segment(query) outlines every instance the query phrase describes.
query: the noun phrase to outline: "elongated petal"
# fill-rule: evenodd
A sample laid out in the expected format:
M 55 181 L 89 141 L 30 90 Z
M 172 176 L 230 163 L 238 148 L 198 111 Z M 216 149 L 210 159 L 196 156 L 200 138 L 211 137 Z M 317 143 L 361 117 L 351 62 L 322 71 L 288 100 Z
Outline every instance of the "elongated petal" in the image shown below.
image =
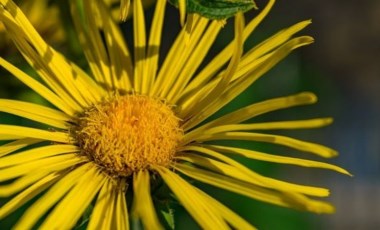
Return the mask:
M 198 116 L 193 119 L 189 119 L 184 125 L 184 129 L 188 130 L 192 128 L 197 125 L 204 120 L 209 116 L 217 111 L 233 99 L 237 97 L 241 93 L 250 85 L 253 83 L 276 64 L 284 58 L 293 50 L 299 47 L 307 45 L 313 42 L 313 39 L 310 37 L 304 36 L 302 37 L 294 38 L 283 45 L 274 51 L 257 60 L 256 62 L 252 63 L 250 67 L 247 68 L 247 72 L 241 77 L 231 82 L 229 86 L 219 98 L 216 98 L 212 101 L 210 101 L 210 105 L 204 111 L 202 116 Z M 207 84 L 203 90 L 202 90 L 191 100 L 186 101 L 182 106 L 181 116 L 188 117 L 195 113 L 194 108 L 188 106 L 195 101 L 197 101 L 196 97 L 202 97 L 208 92 L 204 90 L 209 90 L 217 85 L 217 78 L 216 80 Z
M 145 229 L 150 230 L 158 229 L 156 230 L 163 229 L 163 228 L 159 222 L 153 203 L 152 198 L 150 192 L 150 182 L 149 171 L 143 170 L 138 172 L 138 173 L 134 175 L 133 185 L 134 191 L 134 197 L 133 201 L 131 214 L 132 218 L 140 219 Z
M 125 192 L 124 190 L 126 186 L 125 184 L 126 184 L 125 180 L 122 180 L 119 187 L 116 192 L 117 193 L 115 209 L 114 214 L 115 212 L 115 217 L 114 228 L 118 228 L 121 230 L 129 230 L 129 218 L 128 213 L 127 204 L 125 196 Z
M 111 16 L 106 5 L 101 1 L 95 0 L 97 1 L 91 1 L 99 12 L 100 18 L 98 19 L 101 23 L 101 30 L 104 34 L 106 44 L 110 63 L 110 70 L 112 74 L 112 79 L 108 80 L 114 85 L 114 88 L 123 90 L 128 92 L 132 90 L 132 85 L 131 81 L 133 76 L 131 55 L 125 43 L 124 38 L 120 29 L 118 25 L 113 21 Z
M 47 146 L 39 147 L 28 150 L 14 154 L 1 158 L 0 164 L 0 168 L 2 168 L 20 164 L 33 161 L 39 159 L 41 159 L 66 153 L 71 153 L 78 152 L 80 151 L 77 146 L 71 145 L 51 145 Z
M 42 178 L 34 183 L 19 194 L 13 198 L 5 204 L 1 206 L 0 211 L 0 218 L 3 218 L 10 214 L 29 201 L 39 194 L 46 190 L 51 184 L 55 182 L 60 178 L 60 174 L 49 174 L 51 175 L 46 175 Z
M 275 163 L 288 164 L 296 165 L 306 167 L 320 168 L 332 170 L 343 174 L 352 175 L 344 169 L 340 167 L 333 165 L 321 162 L 301 159 L 281 156 L 270 154 L 263 153 L 256 151 L 249 150 L 240 148 L 236 148 L 223 146 L 210 145 L 206 147 L 216 151 L 227 153 L 235 154 L 249 158 L 259 160 L 271 162 Z
M 64 112 L 69 115 L 74 115 L 75 111 L 73 108 L 72 108 L 64 101 L 54 93 L 46 87 L 13 65 L 4 59 L 0 57 L 0 65 L 2 66 L 22 82 L 29 87 L 38 94 L 44 98 L 58 108 Z
M 224 218 L 228 223 L 236 229 L 252 230 L 257 229 L 254 227 L 238 215 L 222 204 L 204 192 L 199 189 L 197 189 L 200 195 L 204 196 L 205 198 L 209 202 L 210 206 L 213 206 Z
M 204 97 L 200 100 L 195 102 L 201 109 L 191 118 L 189 122 L 192 120 L 203 119 L 204 111 L 207 110 L 207 106 L 211 101 L 220 96 L 224 93 L 237 69 L 239 64 L 240 58 L 243 52 L 243 36 L 244 20 L 244 16 L 240 13 L 238 13 L 235 18 L 235 44 L 232 57 L 226 70 L 221 77 L 219 81 L 213 89 Z
M 265 189 L 249 184 L 241 182 L 237 180 L 232 179 L 216 173 L 208 172 L 205 170 L 199 169 L 186 165 L 177 164 L 174 168 L 179 171 L 190 177 L 208 184 L 246 196 L 255 199 L 265 202 L 281 206 L 304 210 L 320 213 L 330 213 L 334 212 L 334 208 L 328 203 L 314 200 L 311 200 L 305 196 L 301 194 L 288 192 L 277 192 Z
M 186 62 L 182 69 L 176 67 L 177 73 L 173 71 L 171 74 L 171 78 L 175 78 L 175 81 L 172 87 L 166 86 L 161 95 L 167 97 L 171 103 L 176 103 L 175 98 L 184 89 L 203 60 L 207 54 L 211 46 L 214 42 L 221 28 L 217 21 L 213 21 L 208 27 L 200 39 L 198 43 L 192 41 L 198 39 L 197 28 L 193 33 L 188 45 L 183 48 L 189 53 L 187 59 L 183 59 L 187 61 Z M 241 57 L 237 53 L 238 58 Z M 195 46 L 192 49 L 191 46 Z
M 144 12 L 142 4 L 142 0 L 133 0 L 133 24 L 134 46 L 134 61 L 135 65 L 134 72 L 134 89 L 138 92 L 142 92 L 143 83 L 143 79 L 145 78 L 147 73 L 145 69 L 144 70 L 145 65 L 146 51 L 146 38 L 145 23 Z
M 150 33 L 148 46 L 147 57 L 146 68 L 147 72 L 145 81 L 143 85 L 142 94 L 149 94 L 152 89 L 155 79 L 157 73 L 161 41 L 164 18 L 166 6 L 166 0 L 157 0 L 156 7 Z
M 66 122 L 70 120 L 70 117 L 63 113 L 47 107 L 35 104 L 16 100 L 12 100 L 0 99 L 0 111 L 3 112 L 9 113 L 39 122 L 45 124 L 62 129 L 67 129 L 67 125 Z
M 198 195 L 195 189 L 190 184 L 168 169 L 163 167 L 153 167 L 158 172 L 165 182 L 173 192 L 181 203 L 202 228 L 207 229 L 230 229 L 219 214 L 214 212 L 207 202 L 202 197 Z
M 217 56 L 215 56 L 201 71 L 191 82 L 185 89 L 184 93 L 187 93 L 203 86 L 209 80 L 213 77 L 216 72 L 224 66 L 231 57 L 233 53 L 234 44 L 232 40 Z M 248 23 L 243 32 L 243 38 L 244 42 L 248 38 L 259 24 L 266 16 L 272 7 L 275 1 L 274 0 L 270 0 L 263 10 L 252 20 Z
M 10 196 L 27 188 L 44 178 L 51 173 L 51 170 L 36 170 L 36 171 L 29 174 L 27 174 L 20 178 L 10 184 L 0 186 L 0 197 L 5 197 Z M 55 171 L 57 170 L 53 170 L 53 172 Z
M 236 124 L 260 115 L 270 112 L 296 106 L 311 104 L 316 102 L 317 100 L 316 96 L 313 93 L 306 92 L 284 97 L 276 98 L 267 100 L 250 105 L 237 110 L 207 123 L 187 133 L 184 139 L 183 143 L 188 143 L 193 140 L 197 136 L 201 135 L 208 130 L 212 129 L 212 127 L 223 125 L 232 124 Z
M 286 130 L 295 129 L 301 129 L 318 128 L 326 126 L 331 124 L 333 120 L 332 118 L 315 118 L 317 119 L 299 120 L 289 121 L 285 121 L 267 122 L 243 124 L 223 125 L 218 126 L 205 130 L 205 133 L 209 134 L 212 133 L 218 133 L 232 131 L 241 131 L 264 130 L 271 130 L 288 129 Z
M 61 200 L 61 198 L 65 196 L 66 193 L 72 189 L 72 187 L 79 183 L 79 182 L 83 177 L 92 165 L 91 163 L 85 164 L 75 169 L 68 173 L 62 178 L 58 181 L 40 198 L 30 206 L 21 218 L 16 224 L 15 229 L 31 229 L 38 220 L 54 205 Z M 88 179 L 92 182 L 92 177 Z
M 29 63 L 33 65 L 40 76 L 56 93 L 70 103 L 68 104 L 80 112 L 80 106 L 87 106 L 94 102 L 90 100 L 93 98 L 88 96 L 88 90 L 89 86 L 85 83 L 91 79 L 86 76 L 82 76 L 72 68 L 72 64 L 60 54 L 47 44 L 44 41 L 19 8 L 11 1 L 3 0 L 4 9 L 0 14 L 1 19 L 7 28 L 9 34 L 17 45 L 19 50 L 24 56 Z
M 8 180 L 17 178 L 21 176 L 27 175 L 33 172 L 38 169 L 42 170 L 53 171 L 67 168 L 86 161 L 84 158 L 81 158 L 76 154 L 69 153 L 71 154 L 64 154 L 36 160 L 29 162 L 2 169 L 1 170 L 0 178 L 0 182 L 6 181 Z
M 10 142 L 1 146 L 0 147 L 0 157 L 2 157 L 14 152 L 25 147 L 41 142 L 42 141 L 38 139 L 28 138 L 25 138 Z
M 114 186 L 110 180 L 106 180 L 99 192 L 99 193 L 93 210 L 87 228 L 90 229 L 97 229 L 95 228 L 104 229 L 111 229 L 112 224 L 111 226 L 112 221 L 114 208 L 116 199 L 114 191 Z
M 91 202 L 94 198 L 103 184 L 108 179 L 107 176 L 99 172 L 97 168 L 93 164 L 85 174 L 81 175 L 79 180 L 77 184 L 73 186 L 64 198 L 60 201 L 59 201 L 55 207 L 40 227 L 40 229 L 47 229 L 45 230 L 62 228 L 63 229 L 72 229 L 83 214 L 86 209 Z
M 277 135 L 256 133 L 240 132 L 226 132 L 222 133 L 214 134 L 208 136 L 204 136 L 196 139 L 201 142 L 213 140 L 245 140 L 262 142 L 271 143 L 275 144 L 282 145 L 302 151 L 315 154 L 325 158 L 329 158 L 337 156 L 339 154 L 335 150 L 319 144 L 303 141 L 296 139 L 284 136 Z
M 200 165 L 205 166 L 211 170 L 218 171 L 218 169 L 225 173 L 225 174 L 238 179 L 260 186 L 281 191 L 288 191 L 306 194 L 307 195 L 319 196 L 323 197 L 329 195 L 328 190 L 320 188 L 296 184 L 278 180 L 268 177 L 263 176 L 251 170 L 245 166 L 238 162 L 217 152 L 202 147 L 192 146 L 188 146 L 187 149 L 199 152 L 221 161 L 225 163 L 218 162 L 211 159 L 199 158 L 193 157 L 194 163 Z M 219 166 L 216 168 L 214 167 Z
M 58 142 L 63 143 L 68 143 L 70 142 L 70 138 L 68 134 L 66 133 L 54 131 L 48 131 L 40 129 L 11 125 L 0 125 L 0 140 L 10 140 L 26 138 L 32 138 Z
M 194 16 L 194 20 L 195 28 L 192 34 L 191 40 L 188 44 L 184 44 L 185 36 L 186 32 L 184 28 L 177 37 L 174 43 L 171 47 L 168 54 L 165 59 L 163 64 L 160 69 L 155 82 L 151 93 L 149 94 L 152 96 L 157 96 L 166 95 L 170 90 L 173 84 L 176 80 L 181 70 L 197 45 L 203 34 L 208 24 L 208 20 L 200 16 Z

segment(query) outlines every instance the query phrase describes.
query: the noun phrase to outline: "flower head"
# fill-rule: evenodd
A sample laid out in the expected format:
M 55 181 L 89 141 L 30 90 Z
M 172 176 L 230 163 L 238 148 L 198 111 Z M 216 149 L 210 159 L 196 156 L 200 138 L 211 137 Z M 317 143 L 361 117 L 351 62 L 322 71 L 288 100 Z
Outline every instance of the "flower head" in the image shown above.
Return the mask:
M 22 82 L 47 100 L 55 108 L 14 100 L 0 99 L 0 111 L 20 116 L 47 125 L 48 129 L 11 125 L 0 125 L 0 140 L 9 141 L 0 147 L 0 182 L 8 182 L 0 187 L 0 197 L 15 196 L 0 208 L 0 219 L 5 217 L 36 196 L 41 195 L 26 211 L 17 224 L 16 229 L 30 229 L 43 217 L 41 229 L 70 229 L 75 225 L 88 207 L 94 204 L 88 225 L 88 229 L 129 229 L 130 218 L 141 221 L 146 229 L 162 229 L 149 189 L 157 178 L 161 178 L 179 201 L 203 229 L 226 229 L 232 228 L 253 229 L 251 225 L 224 205 L 183 178 L 190 178 L 255 199 L 277 205 L 320 213 L 331 213 L 334 209 L 330 204 L 310 198 L 328 196 L 328 189 L 291 183 L 267 177 L 253 171 L 231 157 L 236 155 L 256 160 L 333 170 L 341 173 L 348 174 L 344 169 L 326 163 L 276 155 L 235 147 L 209 143 L 215 140 L 245 140 L 277 144 L 326 157 L 336 156 L 336 151 L 323 146 L 279 135 L 263 134 L 259 130 L 314 128 L 332 123 L 330 118 L 259 123 L 242 123 L 259 115 L 286 108 L 315 103 L 315 95 L 307 92 L 285 97 L 276 98 L 250 105 L 210 121 L 205 120 L 232 100 L 256 80 L 293 50 L 313 42 L 311 36 L 291 37 L 308 25 L 309 21 L 301 22 L 279 32 L 243 54 L 243 43 L 270 10 L 275 1 L 271 1 L 259 14 L 245 26 L 242 13 L 235 16 L 235 39 L 200 70 L 200 65 L 221 29 L 220 23 L 193 14 L 188 17 L 186 27 L 180 32 L 163 62 L 159 66 L 159 52 L 166 0 L 158 0 L 148 40 L 146 35 L 145 20 L 141 0 L 136 0 L 132 2 L 134 47 L 132 56 L 119 28 L 101 0 L 83 0 L 84 14 L 80 13 L 75 0 L 70 1 L 73 20 L 87 60 L 89 69 L 88 73 L 56 51 L 42 39 L 19 8 L 10 0 L 0 0 L 0 20 L 24 57 L 40 76 L 39 80 L 34 79 L 1 57 L 0 64 Z M 127 204 L 126 194 L 133 190 L 132 205 Z

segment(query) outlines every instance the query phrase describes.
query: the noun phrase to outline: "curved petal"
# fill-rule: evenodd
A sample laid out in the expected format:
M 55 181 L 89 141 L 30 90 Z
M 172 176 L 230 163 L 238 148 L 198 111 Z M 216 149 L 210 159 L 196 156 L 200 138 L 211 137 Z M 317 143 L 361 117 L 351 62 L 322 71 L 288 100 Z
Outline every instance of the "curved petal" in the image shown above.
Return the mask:
M 173 192 L 181 203 L 202 228 L 207 229 L 230 229 L 223 219 L 219 213 L 214 212 L 214 209 L 209 205 L 205 199 L 198 194 L 194 187 L 173 172 L 168 169 L 164 167 L 158 166 L 152 166 L 153 169 L 158 172 L 165 182 Z
M 52 126 L 58 128 L 63 129 L 67 129 L 67 123 L 70 119 L 69 116 L 59 111 L 43 106 L 32 103 L 15 100 L 0 99 L 0 112 L 4 112 L 12 114 L 26 118 L 35 121 Z
M 154 230 L 155 229 L 159 230 L 163 228 L 158 219 L 154 206 L 150 192 L 150 179 L 149 172 L 145 170 L 142 170 L 135 174 L 134 173 L 133 182 L 134 197 L 133 201 L 131 214 L 132 218 L 140 219 L 145 229 L 149 230 L 150 229 Z

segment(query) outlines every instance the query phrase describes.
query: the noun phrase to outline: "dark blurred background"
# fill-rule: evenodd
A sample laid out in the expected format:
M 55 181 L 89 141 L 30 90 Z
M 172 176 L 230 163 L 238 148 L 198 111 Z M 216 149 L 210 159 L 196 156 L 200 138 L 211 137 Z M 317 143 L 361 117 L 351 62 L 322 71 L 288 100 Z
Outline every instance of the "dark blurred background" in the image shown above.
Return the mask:
M 336 119 L 332 126 L 322 131 L 313 131 L 313 141 L 316 137 L 316 132 L 320 142 L 333 147 L 339 151 L 341 155 L 333 161 L 344 167 L 354 174 L 354 178 L 348 178 L 333 174 L 324 175 L 322 180 L 327 182 L 332 191 L 330 201 L 336 205 L 337 211 L 336 215 L 316 217 L 316 220 L 324 222 L 326 229 L 380 229 L 380 223 L 380 88 L 380 0 L 351 1 L 336 0 L 330 1 L 292 0 L 277 2 L 273 10 L 261 28 L 267 30 L 289 25 L 300 20 L 311 18 L 313 22 L 305 32 L 315 38 L 315 44 L 297 51 L 295 56 L 290 57 L 288 64 L 293 66 L 291 74 L 284 74 L 288 81 L 298 82 L 297 86 L 301 86 L 300 90 L 313 90 L 319 97 L 319 105 L 325 115 L 331 114 Z M 292 176 L 297 177 L 309 178 L 315 180 L 313 172 L 308 175 L 299 175 L 295 169 Z M 266 1 L 257 1 L 260 6 Z M 288 173 L 287 169 L 282 173 Z
M 297 167 L 251 163 L 245 162 L 255 170 L 274 177 L 302 183 L 331 188 L 331 197 L 327 200 L 336 205 L 337 211 L 335 215 L 317 215 L 280 208 L 254 201 L 203 185 L 200 186 L 217 197 L 255 225 L 261 229 L 380 229 L 380 123 L 378 118 L 380 114 L 380 0 L 350 1 L 336 0 L 330 1 L 290 0 L 288 1 L 278 1 L 271 12 L 246 44 L 248 48 L 281 29 L 292 25 L 302 20 L 313 19 L 313 24 L 299 34 L 312 36 L 317 40 L 314 44 L 297 50 L 257 82 L 231 104 L 227 110 L 272 97 L 283 96 L 302 91 L 313 91 L 319 96 L 318 105 L 276 113 L 266 118 L 271 119 L 302 119 L 316 117 L 332 116 L 335 120 L 334 124 L 326 128 L 307 131 L 291 131 L 284 134 L 323 144 L 335 148 L 340 152 L 340 156 L 330 161 L 347 169 L 355 176 L 351 178 L 326 171 L 311 169 L 301 169 Z M 3 76 L 0 86 L 0 97 L 5 98 L 17 98 L 32 101 L 39 101 L 39 98 L 34 96 L 14 79 Z M 168 20 L 172 22 L 165 31 L 172 35 L 164 39 L 163 47 L 169 48 L 174 33 L 173 28 L 179 24 L 177 11 L 172 8 L 168 12 Z M 176 211 L 177 229 L 192 229 L 196 226 L 182 209 Z M 228 22 L 216 44 L 221 46 L 232 37 L 232 23 Z M 74 45 L 66 47 L 59 42 L 56 47 L 76 58 L 78 54 L 73 54 Z M 15 122 L 14 118 L 4 117 L 2 113 L 2 124 Z M 266 146 L 251 146 L 271 152 L 276 150 Z M 257 5 L 262 9 L 267 2 L 263 0 L 257 0 Z M 258 12 L 252 11 L 248 17 L 253 17 Z M 7 56 L 7 60 L 12 59 L 17 63 L 17 58 Z M 1 56 L 6 53 L 2 50 Z M 4 224 L 13 220 L 7 220 Z

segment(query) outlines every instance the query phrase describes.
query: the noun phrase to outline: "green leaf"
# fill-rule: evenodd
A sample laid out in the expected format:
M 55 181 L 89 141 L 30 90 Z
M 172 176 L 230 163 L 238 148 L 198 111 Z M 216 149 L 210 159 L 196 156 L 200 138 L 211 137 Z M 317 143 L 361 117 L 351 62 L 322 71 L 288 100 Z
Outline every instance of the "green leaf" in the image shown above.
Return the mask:
M 210 19 L 215 19 L 219 20 L 226 19 L 233 16 L 239 12 L 245 12 L 253 8 L 257 9 L 255 2 L 252 0 L 187 0 L 186 11 L 189 13 L 196 13 Z M 177 7 L 178 7 L 178 0 L 169 0 L 170 3 Z
M 174 209 L 169 208 L 168 206 L 166 210 L 160 210 L 162 215 L 165 220 L 168 227 L 173 230 L 175 229 L 174 211 Z

